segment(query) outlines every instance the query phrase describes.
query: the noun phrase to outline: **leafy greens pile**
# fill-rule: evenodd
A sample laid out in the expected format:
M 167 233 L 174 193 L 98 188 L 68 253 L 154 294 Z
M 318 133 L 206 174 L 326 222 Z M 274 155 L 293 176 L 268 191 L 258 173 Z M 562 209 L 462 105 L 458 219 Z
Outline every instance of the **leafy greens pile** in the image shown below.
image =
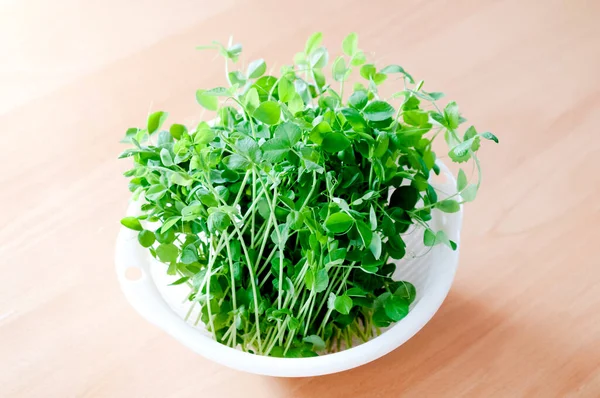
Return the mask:
M 142 215 L 121 219 L 123 225 L 139 232 L 138 240 L 154 257 L 168 265 L 167 274 L 181 276 L 174 284 L 190 285 L 189 302 L 216 341 L 250 352 L 270 356 L 304 357 L 350 345 L 357 340 L 367 341 L 387 326 L 405 317 L 416 293 L 412 284 L 391 279 L 396 266 L 390 260 L 404 258 L 407 249 L 401 235 L 413 226 L 424 228 L 424 245 L 444 244 L 455 250 L 457 245 L 441 231 L 433 231 L 427 226 L 433 209 L 451 213 L 459 210 L 461 203 L 474 200 L 481 179 L 480 165 L 476 155 L 481 139 L 498 140 L 492 133 L 479 133 L 471 126 L 460 136 L 457 128 L 464 121 L 455 102 L 449 102 L 442 111 L 436 103 L 444 94 L 422 90 L 423 81 L 417 82 L 400 65 L 389 65 L 382 69 L 367 63 L 365 53 L 357 48 L 357 34 L 350 34 L 343 40 L 343 54 L 332 63 L 333 85 L 326 82 L 324 71 L 330 57 L 326 48 L 321 46 L 322 36 L 319 32 L 308 39 L 304 51 L 295 55 L 293 66 L 283 66 L 279 77 L 266 75 L 267 67 L 262 59 L 250 63 L 246 71 L 228 71 L 229 62 L 236 62 L 243 48 L 237 44 L 226 47 L 216 42 L 211 46 L 224 56 L 228 86 L 196 91 L 197 103 L 216 115 L 192 128 L 173 123 L 168 130 L 161 129 L 168 113 L 157 111 L 148 117 L 146 129 L 129 128 L 124 141 L 134 144 L 120 156 L 133 157 L 134 167 L 126 172 L 134 199 L 143 198 Z M 441 132 L 449 146 L 449 158 L 455 162 L 474 161 L 478 171 L 477 183 L 469 183 L 462 168 L 458 175 L 457 194 L 441 200 L 429 181 L 430 174 L 440 172 L 431 143 Z M 398 103 L 396 107 L 378 96 L 379 85 L 393 78 L 403 89 L 392 96 Z M 344 84 L 357 68 L 363 83 L 354 84 L 352 94 L 344 100 Z M 155 229 L 142 226 L 140 219 L 160 225 Z

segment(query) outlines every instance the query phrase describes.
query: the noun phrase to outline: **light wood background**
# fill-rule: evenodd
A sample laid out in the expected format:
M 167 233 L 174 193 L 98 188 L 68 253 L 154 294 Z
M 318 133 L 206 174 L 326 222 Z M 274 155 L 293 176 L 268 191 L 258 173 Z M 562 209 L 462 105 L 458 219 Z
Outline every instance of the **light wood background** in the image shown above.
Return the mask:
M 228 0 L 206 2 L 157 0 L 153 1 L 4 0 L 0 4 L 0 396 L 47 397 L 569 397 L 600 397 L 600 2 L 591 0 L 537 1 L 307 1 L 303 2 Z M 451 293 L 437 315 L 418 335 L 389 355 L 360 368 L 326 377 L 299 379 L 268 378 L 235 372 L 199 357 L 139 317 L 122 297 L 114 272 L 112 247 L 129 197 L 122 173 L 128 164 L 115 158 L 123 148 L 118 142 L 128 127 L 143 125 L 149 110 L 169 110 L 171 121 L 198 121 L 200 109 L 193 98 L 196 89 L 224 84 L 222 61 L 193 47 L 217 39 L 225 42 L 231 34 L 245 44 L 244 60 L 263 57 L 276 68 L 289 61 L 311 32 L 323 30 L 326 44 L 336 49 L 347 32 L 358 31 L 361 44 L 379 64 L 399 63 L 417 77 L 426 79 L 426 88 L 445 92 L 458 102 L 469 121 L 500 136 L 501 144 L 483 148 L 484 184 L 478 200 L 466 209 L 460 269 Z

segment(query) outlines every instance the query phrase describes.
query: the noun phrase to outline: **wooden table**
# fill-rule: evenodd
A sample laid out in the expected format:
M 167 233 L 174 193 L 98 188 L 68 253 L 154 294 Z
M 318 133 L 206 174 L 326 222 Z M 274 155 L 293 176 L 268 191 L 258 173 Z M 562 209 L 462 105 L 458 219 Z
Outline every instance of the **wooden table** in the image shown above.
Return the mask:
M 145 2 L 108 0 L 101 2 L 23 0 L 0 2 L 0 112 L 1 138 L 0 169 L 2 217 L 0 224 L 0 396 L 51 397 L 397 397 L 600 397 L 600 96 L 600 2 L 588 1 L 311 1 L 286 5 L 279 1 Z M 123 148 L 118 142 L 128 127 L 142 125 L 149 110 L 169 110 L 171 120 L 198 121 L 200 109 L 193 98 L 195 89 L 223 84 L 222 60 L 194 50 L 194 46 L 234 36 L 245 44 L 244 60 L 263 57 L 276 68 L 289 61 L 310 33 L 322 29 L 328 46 L 336 49 L 347 31 L 358 31 L 361 45 L 381 64 L 398 62 L 417 77 L 426 77 L 427 87 L 449 93 L 473 124 L 497 133 L 502 144 L 483 148 L 484 184 L 478 200 L 466 209 L 461 263 L 454 287 L 438 314 L 419 334 L 391 354 L 360 368 L 323 378 L 277 379 L 240 373 L 204 360 L 140 318 L 127 303 L 119 289 L 113 266 L 114 241 L 129 196 L 122 173 L 128 164 L 115 158 Z

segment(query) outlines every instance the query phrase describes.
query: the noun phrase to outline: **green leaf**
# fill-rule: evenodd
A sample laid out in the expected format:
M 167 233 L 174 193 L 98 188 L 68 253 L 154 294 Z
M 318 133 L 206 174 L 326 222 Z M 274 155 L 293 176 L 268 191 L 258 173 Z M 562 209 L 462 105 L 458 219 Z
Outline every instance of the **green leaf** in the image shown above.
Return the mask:
M 454 213 L 459 211 L 460 209 L 460 204 L 455 200 L 449 199 L 447 199 L 436 203 L 435 206 L 438 209 L 443 212 L 450 213 Z
M 365 54 L 361 51 L 360 50 L 356 52 L 351 61 L 351 65 L 354 66 L 359 66 L 365 63 L 366 62 L 366 58 Z
M 252 87 L 246 94 L 243 99 L 242 102 L 247 111 L 251 114 L 253 112 L 260 106 L 260 101 L 258 92 L 256 88 Z
M 429 92 L 421 91 L 421 94 L 423 94 L 427 100 L 431 101 L 435 101 L 440 99 L 444 97 L 445 95 L 444 93 L 440 92 Z
M 343 150 L 349 147 L 351 144 L 350 140 L 342 133 L 334 132 L 326 134 L 323 138 L 321 145 L 324 150 L 331 153 L 335 153 Z
M 377 72 L 376 67 L 372 64 L 364 64 L 360 69 L 360 75 L 364 78 L 368 80 L 370 80 L 374 77 Z
M 176 261 L 179 254 L 179 249 L 172 243 L 165 243 L 159 245 L 156 249 L 156 254 L 161 262 L 168 263 Z
M 121 219 L 121 224 L 126 227 L 133 230 L 137 231 L 141 231 L 144 229 L 143 228 L 140 222 L 136 217 L 129 216 Z
M 358 110 L 351 108 L 345 108 L 341 110 L 341 112 L 352 127 L 354 131 L 359 132 L 364 132 L 367 128 L 367 124 L 361 115 Z
M 369 247 L 370 244 L 373 236 L 373 232 L 371 230 L 370 226 L 359 220 L 356 220 L 356 224 L 357 228 L 362 240 L 365 247 Z
M 495 143 L 499 143 L 499 141 L 497 137 L 493 134 L 489 132 L 483 132 L 485 133 L 481 133 L 480 136 L 486 139 L 494 141 Z
M 393 321 L 396 322 L 408 315 L 409 309 L 409 302 L 404 298 L 399 296 L 391 295 L 385 300 L 384 305 L 385 314 Z
M 293 85 L 288 79 L 284 78 L 283 78 L 279 81 L 278 88 L 278 94 L 280 101 L 287 103 L 287 102 L 291 101 L 294 96 L 295 92 L 294 86 Z
M 446 105 L 444 111 L 444 115 L 447 123 L 447 127 L 452 130 L 456 129 L 459 125 L 459 118 L 460 118 L 458 106 L 457 106 L 456 102 L 452 101 Z
M 290 147 L 283 139 L 275 138 L 264 143 L 261 148 L 263 152 L 263 159 L 269 162 L 274 163 L 278 163 L 283 161 L 286 157 L 290 149 Z
M 394 115 L 395 111 L 393 107 L 388 103 L 384 101 L 373 101 L 367 105 L 363 112 L 368 120 L 376 122 L 385 120 L 390 118 Z
M 309 136 L 310 140 L 316 144 L 322 144 L 323 139 L 325 135 L 332 131 L 331 127 L 330 126 L 326 121 L 322 121 L 314 127 Z
M 181 256 L 181 262 L 188 265 L 199 261 L 199 259 L 196 247 L 193 245 L 189 245 L 183 249 Z
M 419 199 L 419 194 L 416 188 L 412 186 L 400 186 L 394 190 L 390 198 L 389 207 L 398 207 L 404 210 L 412 210 L 415 206 Z
M 274 133 L 274 137 L 280 139 L 290 147 L 294 146 L 300 140 L 302 136 L 302 131 L 299 126 L 294 123 L 290 122 L 286 122 L 277 126 Z
M 152 246 L 154 244 L 155 240 L 155 236 L 153 232 L 148 230 L 143 230 L 139 232 L 138 237 L 138 241 L 141 245 L 142 246 L 147 248 Z
M 445 245 L 452 249 L 452 250 L 456 250 L 457 247 L 456 243 L 450 240 L 444 231 L 441 230 L 436 233 L 436 244 L 440 243 Z
M 347 75 L 347 71 L 345 63 L 343 57 L 338 57 L 334 62 L 332 67 L 332 71 L 333 79 L 336 81 L 343 81 L 345 80 Z
M 169 131 L 172 137 L 178 140 L 181 139 L 182 135 L 187 132 L 187 128 L 183 125 L 179 124 L 174 124 L 170 127 Z
M 213 232 L 219 231 L 223 231 L 227 229 L 231 223 L 231 219 L 227 214 L 220 211 L 218 211 L 209 215 L 207 222 L 209 230 Z
M 254 61 L 253 61 L 249 64 L 248 68 L 247 73 L 248 78 L 253 79 L 258 78 L 263 75 L 266 71 L 266 64 L 264 60 L 265 59 L 259 59 Z
M 213 141 L 216 135 L 211 129 L 209 125 L 205 122 L 200 122 L 197 127 L 194 136 L 194 143 L 198 145 L 205 145 Z
M 176 172 L 171 174 L 171 178 L 170 179 L 172 183 L 183 186 L 188 186 L 192 185 L 193 181 L 193 179 L 187 174 L 179 172 Z
M 353 306 L 353 302 L 352 298 L 347 295 L 342 295 L 335 298 L 334 305 L 335 310 L 341 313 L 346 315 L 349 314 Z
M 166 119 L 169 113 L 165 112 L 159 111 L 153 113 L 148 117 L 147 124 L 147 130 L 150 135 L 160 128 Z
M 239 71 L 231 71 L 233 72 L 229 72 L 228 76 L 230 81 L 232 85 L 236 85 L 241 86 L 245 84 L 246 82 L 246 77 Z
M 323 37 L 322 33 L 321 32 L 317 32 L 313 34 L 312 34 L 307 41 L 305 47 L 305 54 L 309 55 L 313 53 L 320 45 L 322 41 Z
M 168 149 L 164 148 L 162 148 L 160 152 L 160 157 L 162 162 L 164 166 L 169 167 L 173 165 L 174 164 L 173 161 L 171 154 Z
M 342 46 L 343 52 L 347 55 L 351 57 L 355 55 L 357 53 L 358 49 L 358 37 L 356 33 L 352 32 L 343 39 Z
M 309 59 L 311 65 L 313 69 L 318 69 L 323 68 L 328 64 L 329 55 L 326 48 L 320 47 L 315 50 L 310 56 Z
M 374 233 L 373 233 L 371 241 L 369 245 L 369 248 L 375 259 L 378 260 L 380 259 L 382 252 L 382 243 L 380 235 L 376 232 Z
M 410 305 L 415 300 L 416 296 L 416 290 L 413 284 L 405 281 L 399 281 L 399 286 L 393 294 L 406 300 L 407 300 Z
M 313 345 L 313 350 L 317 351 L 321 351 L 325 350 L 326 346 L 325 343 L 322 338 L 317 335 L 311 335 L 303 338 L 302 341 Z
M 177 280 L 169 285 L 169 286 L 173 286 L 182 284 L 188 281 L 190 278 L 189 276 L 186 276 L 182 277 Z
M 389 145 L 389 136 L 384 132 L 382 132 L 377 136 L 375 150 L 374 148 L 373 154 L 375 157 L 380 158 L 384 156 L 388 149 Z
M 374 208 L 371 204 L 369 214 L 369 219 L 371 230 L 374 231 L 377 229 L 378 224 L 377 220 L 377 216 L 375 212 Z
M 434 232 L 428 228 L 424 230 L 424 233 L 423 242 L 425 246 L 430 247 L 434 246 L 436 243 L 436 236 Z
M 213 95 L 206 94 L 206 90 L 202 90 L 200 89 L 196 91 L 196 99 L 199 104 L 203 107 L 208 110 L 215 111 L 218 109 L 218 98 L 215 96 L 211 96 Z
M 410 83 L 414 84 L 415 82 L 412 76 L 407 72 L 401 66 L 397 65 L 389 65 L 382 69 L 381 72 L 382 73 L 388 74 L 399 73 L 403 75 L 407 78 Z
M 167 192 L 167 188 L 163 185 L 157 184 L 158 185 L 153 185 L 149 188 L 148 189 L 145 194 L 146 199 L 156 201 L 163 197 L 166 193 Z
M 253 117 L 262 122 L 266 124 L 273 125 L 279 122 L 280 118 L 281 111 L 280 107 L 278 103 L 274 101 L 267 101 L 260 104 L 253 113 Z
M 247 170 L 250 166 L 250 162 L 247 158 L 235 153 L 231 155 L 226 157 L 222 161 L 229 169 L 234 170 Z
M 235 147 L 240 154 L 248 158 L 252 161 L 256 163 L 260 162 L 261 153 L 260 149 L 256 141 L 250 137 L 246 137 L 236 142 Z
M 353 92 L 351 96 L 349 98 L 348 102 L 350 106 L 358 110 L 362 110 L 366 105 L 368 101 L 368 97 L 366 93 L 365 92 L 361 90 L 362 91 L 357 91 Z
M 327 230 L 333 233 L 343 233 L 347 231 L 353 225 L 354 221 L 352 217 L 345 213 L 341 212 L 337 212 L 330 215 L 325 222 L 325 226 Z
M 160 230 L 160 233 L 164 234 L 167 231 L 180 220 L 181 220 L 181 216 L 172 216 L 165 221 Z
M 305 283 L 308 289 L 316 293 L 319 293 L 325 291 L 329 283 L 329 279 L 327 271 L 325 268 L 322 268 L 317 271 L 311 269 L 305 273 Z
M 459 169 L 459 171 L 457 179 L 457 189 L 459 192 L 461 191 L 467 186 L 468 182 L 466 175 L 462 169 Z
M 476 197 L 478 189 L 476 184 L 471 184 L 468 186 L 462 191 L 461 196 L 463 200 L 463 201 L 468 202 L 474 201 Z

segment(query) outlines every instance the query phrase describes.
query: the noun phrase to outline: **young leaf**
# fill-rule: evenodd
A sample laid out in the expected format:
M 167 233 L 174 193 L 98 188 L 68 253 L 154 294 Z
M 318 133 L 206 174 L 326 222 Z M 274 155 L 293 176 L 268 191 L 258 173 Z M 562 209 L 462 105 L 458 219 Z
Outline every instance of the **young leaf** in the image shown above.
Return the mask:
M 140 245 L 147 248 L 153 245 L 155 241 L 155 236 L 153 232 L 148 230 L 143 230 L 139 232 L 138 237 L 138 241 Z
M 451 101 L 453 102 L 448 103 L 444 110 L 444 115 L 447 123 L 447 127 L 452 130 L 456 129 L 460 122 L 459 118 L 460 118 L 458 107 L 455 101 Z
M 218 98 L 215 96 L 211 96 L 213 95 L 206 94 L 206 90 L 202 90 L 200 89 L 196 91 L 196 99 L 199 104 L 203 107 L 208 110 L 215 111 L 218 109 Z
M 311 335 L 303 338 L 302 341 L 313 345 L 313 350 L 317 351 L 321 351 L 325 350 L 326 346 L 325 343 L 322 338 L 317 335 Z
M 419 194 L 417 190 L 412 186 L 400 186 L 394 190 L 390 198 L 389 207 L 398 207 L 404 210 L 410 210 L 414 208 L 419 199 Z
M 281 138 L 274 138 L 264 143 L 261 148 L 263 152 L 263 159 L 269 162 L 273 163 L 277 163 L 283 161 L 286 157 L 290 149 L 290 145 Z
M 173 286 L 182 284 L 188 281 L 190 278 L 189 276 L 186 276 L 182 277 L 177 280 L 169 285 L 169 286 Z
M 295 92 L 294 86 L 288 79 L 284 78 L 282 78 L 279 83 L 278 86 L 278 94 L 280 101 L 281 101 L 285 103 L 290 102 L 294 96 Z
M 166 119 L 169 113 L 165 112 L 159 111 L 153 113 L 148 117 L 147 124 L 147 130 L 150 135 L 160 128 Z
M 462 169 L 459 169 L 459 171 L 457 179 L 457 189 L 459 192 L 463 190 L 467 185 L 468 183 L 466 175 Z
M 274 133 L 275 138 L 282 140 L 289 148 L 293 147 L 300 140 L 302 136 L 302 131 L 298 125 L 294 123 L 290 122 L 286 122 L 277 126 Z
M 394 115 L 395 111 L 393 107 L 388 103 L 384 101 L 373 101 L 368 104 L 364 110 L 365 117 L 370 121 L 376 122 L 385 120 L 390 118 Z
M 475 200 L 477 194 L 478 188 L 477 190 L 477 185 L 473 184 L 471 184 L 468 186 L 462 191 L 461 196 L 463 200 L 463 201 L 468 202 Z
M 350 140 L 342 133 L 332 132 L 327 134 L 323 137 L 321 145 L 324 150 L 331 153 L 335 153 L 343 150 L 349 147 L 351 144 Z
M 174 163 L 171 154 L 168 149 L 164 148 L 162 148 L 160 152 L 160 157 L 162 162 L 164 166 L 169 167 L 173 165 Z
M 172 216 L 165 221 L 160 230 L 161 233 L 163 234 L 167 231 L 174 225 L 179 221 L 181 220 L 181 216 Z
M 244 97 L 242 101 L 247 111 L 250 113 L 254 112 L 260 105 L 260 101 L 258 92 L 256 88 L 252 86 L 249 90 Z
M 274 101 L 267 101 L 260 104 L 253 113 L 253 117 L 262 122 L 266 124 L 273 125 L 278 123 L 280 119 L 281 111 L 280 107 L 278 103 Z
M 369 219 L 371 230 L 374 231 L 376 230 L 378 225 L 377 220 L 377 216 L 375 212 L 374 208 L 371 204 L 369 214 Z
M 334 80 L 339 81 L 343 81 L 345 80 L 347 75 L 347 71 L 343 57 L 338 57 L 334 62 L 332 68 L 332 73 Z
M 409 311 L 409 302 L 404 298 L 399 296 L 391 295 L 385 300 L 384 305 L 385 314 L 393 321 L 399 321 L 407 315 Z
M 253 61 L 249 64 L 247 72 L 247 75 L 249 79 L 254 79 L 258 78 L 263 75 L 266 71 L 266 64 L 264 60 L 265 59 L 259 59 L 254 61 Z
M 159 245 L 156 249 L 156 254 L 160 261 L 165 262 L 163 263 L 168 263 L 176 261 L 179 254 L 179 249 L 172 243 L 165 243 Z
M 485 132 L 480 134 L 483 138 L 494 141 L 495 143 L 499 143 L 499 141 L 497 137 L 493 134 L 489 132 Z
M 434 232 L 428 228 L 426 230 L 425 228 L 423 242 L 425 246 L 430 247 L 434 246 L 436 243 L 436 236 Z
M 373 236 L 373 232 L 371 230 L 370 226 L 359 220 L 357 220 L 356 223 L 357 228 L 362 240 L 365 247 L 369 247 L 370 244 Z
M 400 297 L 408 301 L 409 305 L 410 304 L 415 300 L 416 296 L 416 290 L 414 285 L 408 282 L 404 281 L 400 281 L 399 286 L 393 294 L 396 296 Z
M 355 91 L 349 98 L 348 102 L 350 106 L 358 110 L 362 110 L 366 105 L 368 101 L 368 97 L 366 93 L 363 91 Z
M 352 32 L 345 37 L 342 43 L 342 47 L 343 51 L 346 55 L 351 57 L 355 55 L 357 53 L 358 49 L 358 38 L 356 33 Z
M 347 231 L 353 225 L 354 221 L 352 217 L 345 213 L 341 212 L 337 212 L 330 215 L 325 222 L 325 228 L 333 233 L 343 233 Z
M 125 217 L 120 220 L 121 224 L 126 227 L 133 230 L 137 231 L 141 231 L 144 229 L 143 228 L 139 220 L 135 217 L 128 216 L 130 217 Z
M 449 199 L 447 199 L 436 203 L 435 207 L 441 211 L 448 213 L 454 213 L 459 211 L 460 209 L 460 204 L 455 200 Z
M 352 298 L 347 295 L 342 295 L 335 298 L 334 305 L 335 310 L 341 313 L 346 315 L 349 314 L 353 306 L 353 302 Z
M 379 233 L 375 232 L 374 232 L 370 243 L 369 248 L 375 259 L 378 260 L 380 259 L 382 252 L 382 242 Z
M 317 32 L 310 36 L 306 43 L 305 48 L 305 54 L 309 55 L 313 53 L 320 45 L 322 41 L 323 36 L 321 32 Z
M 415 82 L 412 76 L 401 67 L 402 66 L 396 65 L 389 65 L 381 70 L 381 73 L 390 74 L 396 73 L 400 73 L 406 77 L 410 83 L 414 84 Z

